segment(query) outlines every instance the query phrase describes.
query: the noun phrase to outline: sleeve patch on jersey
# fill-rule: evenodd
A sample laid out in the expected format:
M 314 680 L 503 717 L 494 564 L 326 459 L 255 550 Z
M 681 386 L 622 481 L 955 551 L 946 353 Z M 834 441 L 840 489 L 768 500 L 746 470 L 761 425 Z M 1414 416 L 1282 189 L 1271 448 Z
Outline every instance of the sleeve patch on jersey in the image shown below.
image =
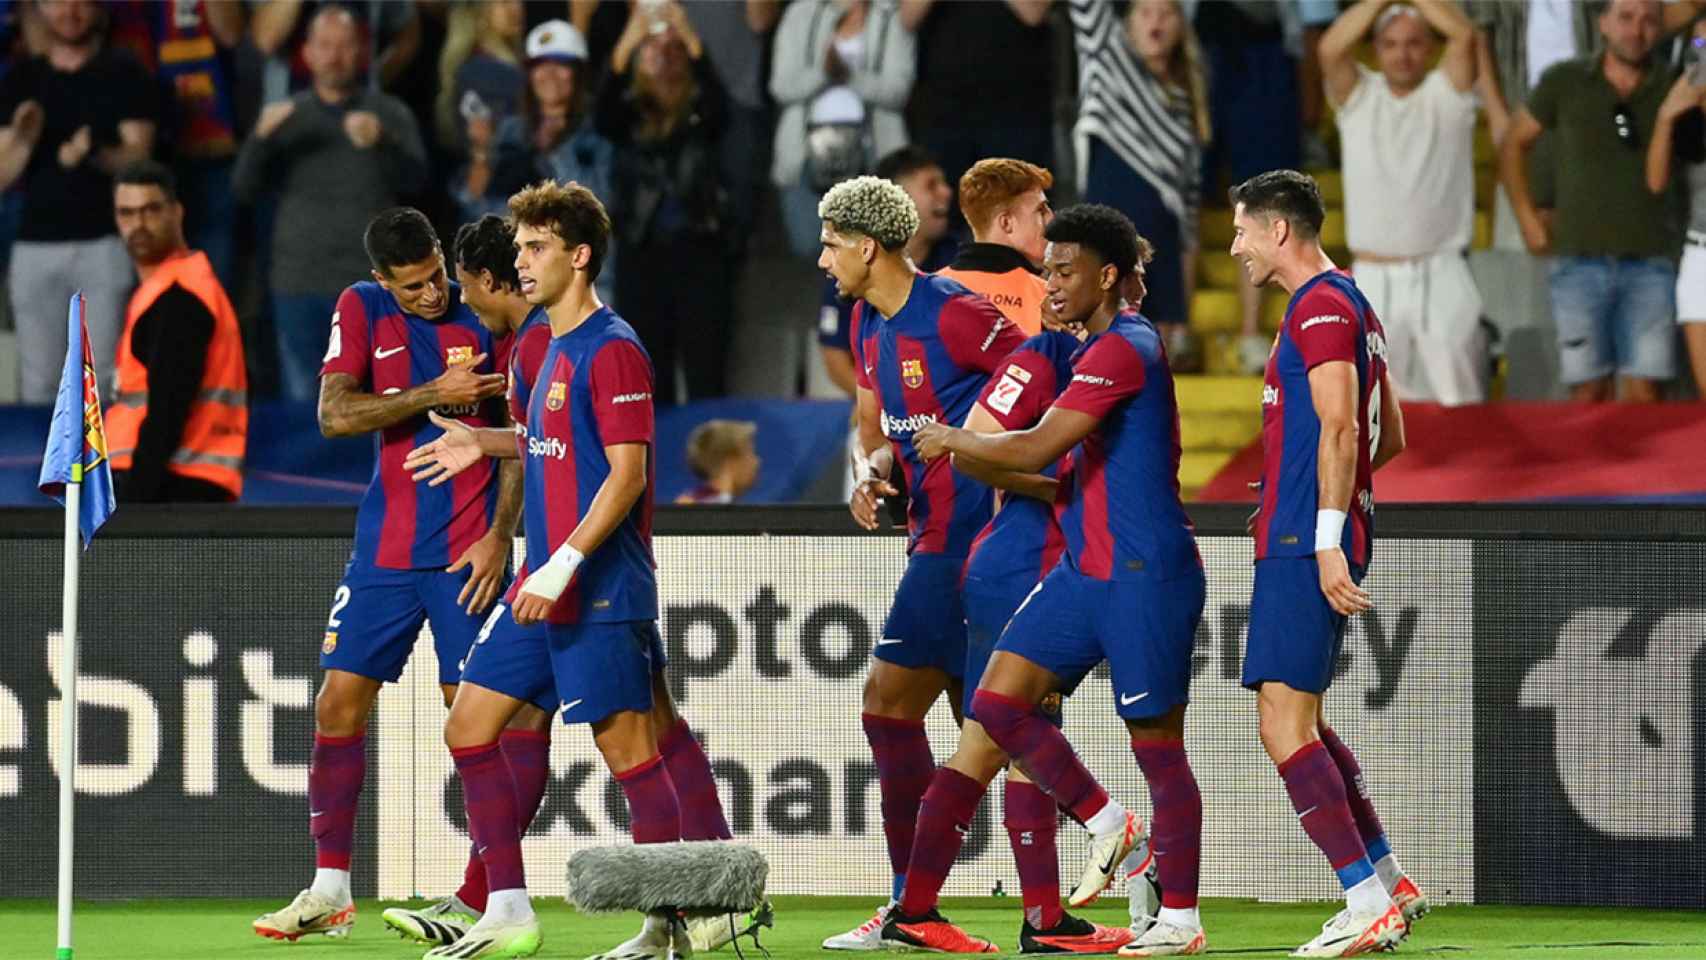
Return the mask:
M 1115 382 L 1113 379 L 1092 374 L 1084 373 L 1078 373 L 1073 376 L 1073 382 L 1079 382 L 1095 386 L 1112 386 Z
M 1028 384 L 1032 378 L 1031 372 L 1019 364 L 1010 364 L 1007 370 L 1007 375 L 1012 377 L 1018 380 L 1022 383 Z
M 341 316 L 340 312 L 334 311 L 332 318 L 332 323 L 327 351 L 322 360 L 323 365 L 341 356 L 342 352 L 342 341 L 340 320 Z
M 1334 323 L 1350 325 L 1351 321 L 1344 316 L 1332 314 L 1315 316 L 1307 319 L 1300 325 L 1299 331 L 1306 330 L 1313 326 L 1326 323 Z
M 1016 402 L 1024 390 L 1024 385 L 1012 375 L 1016 372 L 1024 372 L 1015 367 L 1011 367 L 989 392 L 988 404 L 991 409 L 1004 414 L 1010 414 Z M 1025 374 L 1025 379 L 1029 380 L 1029 375 Z
M 1007 325 L 1005 317 L 998 315 L 995 320 L 988 334 L 980 347 L 980 352 L 986 352 L 993 345 Z

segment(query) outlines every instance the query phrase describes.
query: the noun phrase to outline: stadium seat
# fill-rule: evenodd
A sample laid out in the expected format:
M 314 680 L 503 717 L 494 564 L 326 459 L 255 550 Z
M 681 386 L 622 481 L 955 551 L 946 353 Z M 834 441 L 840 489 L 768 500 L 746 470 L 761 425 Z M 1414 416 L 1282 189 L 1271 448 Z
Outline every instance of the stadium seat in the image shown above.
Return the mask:
M 1191 305 L 1190 324 L 1192 330 L 1205 337 L 1217 333 L 1236 334 L 1240 326 L 1240 316 L 1237 294 L 1229 289 L 1199 289 L 1194 293 Z
M 1324 203 L 1330 207 L 1338 207 L 1343 205 L 1344 199 L 1344 191 L 1342 173 L 1339 169 L 1315 171 L 1313 174 L 1319 186 Z
M 1244 268 L 1223 248 L 1215 249 L 1201 248 L 1198 253 L 1197 272 L 1199 284 L 1204 287 L 1219 289 L 1232 289 L 1240 282 Z

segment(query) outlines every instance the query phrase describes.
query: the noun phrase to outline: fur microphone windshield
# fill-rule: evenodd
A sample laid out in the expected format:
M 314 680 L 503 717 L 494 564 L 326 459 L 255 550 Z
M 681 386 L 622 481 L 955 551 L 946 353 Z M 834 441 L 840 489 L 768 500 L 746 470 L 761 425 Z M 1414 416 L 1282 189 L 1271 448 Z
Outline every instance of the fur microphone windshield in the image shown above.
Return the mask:
M 916 205 L 904 189 L 892 181 L 873 176 L 861 176 L 836 184 L 824 195 L 818 206 L 819 216 L 839 231 L 859 233 L 871 237 L 887 250 L 900 250 L 919 228 L 920 216 Z
M 749 846 L 725 841 L 700 841 L 636 845 L 627 844 L 582 850 L 574 854 L 568 862 L 568 902 L 585 913 L 606 913 L 635 910 L 649 913 L 666 909 L 702 913 L 748 912 L 762 901 L 769 867 L 761 852 Z

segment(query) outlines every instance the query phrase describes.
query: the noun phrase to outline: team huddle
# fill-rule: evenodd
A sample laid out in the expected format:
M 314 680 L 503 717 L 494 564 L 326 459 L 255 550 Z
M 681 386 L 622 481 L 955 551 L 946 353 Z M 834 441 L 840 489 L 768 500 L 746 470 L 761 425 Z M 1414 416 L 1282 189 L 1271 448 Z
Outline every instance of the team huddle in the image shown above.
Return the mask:
M 1205 570 L 1179 494 L 1179 416 L 1164 346 L 1139 309 L 1151 246 L 1119 211 L 1095 204 L 1050 212 L 1036 185 L 1017 191 L 1004 235 L 1041 270 L 1033 317 L 1009 317 L 967 277 L 921 274 L 904 251 L 920 220 L 914 200 L 894 181 L 858 176 L 824 194 L 821 266 L 855 303 L 850 340 L 858 395 L 853 519 L 875 529 L 885 497 L 908 494 L 908 560 L 866 678 L 861 719 L 876 765 L 893 891 L 868 922 L 824 941 L 825 949 L 1000 953 L 940 915 L 937 898 L 990 782 L 1005 769 L 1004 817 L 1021 883 L 1020 952 L 1180 956 L 1207 948 L 1197 905 L 1203 802 L 1183 744 L 1192 652 L 1206 597 Z M 651 545 L 655 452 L 653 365 L 633 330 L 593 292 L 612 228 L 601 203 L 583 186 L 544 181 L 510 198 L 508 219 L 488 216 L 457 233 L 453 280 L 430 222 L 406 207 L 377 215 L 364 236 L 375 279 L 350 286 L 339 299 L 321 377 L 320 422 L 327 436 L 374 432 L 379 456 L 326 630 L 308 790 L 316 877 L 290 904 L 253 922 L 261 936 L 346 935 L 356 919 L 349 872 L 368 718 L 381 685 L 398 679 L 423 623 L 431 623 L 447 717 L 444 736 L 462 782 L 472 847 L 461 888 L 425 909 L 388 908 L 383 923 L 443 958 L 532 956 L 543 942 L 527 893 L 520 845 L 548 784 L 551 716 L 591 725 L 595 744 L 627 800 L 634 843 L 730 839 L 709 761 L 668 694 Z M 1381 324 L 1352 280 L 1320 250 L 1321 196 L 1308 176 L 1277 170 L 1234 187 L 1235 254 L 1256 284 L 1278 283 L 1292 295 L 1264 377 L 1261 503 L 1251 521 L 1257 556 L 1243 684 L 1256 692 L 1261 737 L 1306 831 L 1339 876 L 1348 902 L 1295 956 L 1346 956 L 1394 946 L 1429 904 L 1393 856 L 1353 756 L 1321 711 L 1348 615 L 1370 608 L 1360 584 L 1372 558 L 1372 472 L 1403 449 L 1402 416 L 1387 379 Z M 1109 796 L 1061 733 L 1061 704 L 1103 660 L 1153 806 L 1148 823 Z M 594 960 L 638 960 L 717 948 L 771 920 L 767 903 L 749 916 L 689 916 L 685 927 L 650 916 L 639 934 Z M 1098 926 L 1063 910 L 1055 837 L 1061 812 L 1090 833 L 1090 855 L 1066 902 L 1087 905 L 1122 874 L 1129 879 L 1131 926 Z M 954 755 L 937 767 L 923 719 L 944 693 L 961 729 Z M 512 536 L 525 519 L 525 562 L 504 591 Z

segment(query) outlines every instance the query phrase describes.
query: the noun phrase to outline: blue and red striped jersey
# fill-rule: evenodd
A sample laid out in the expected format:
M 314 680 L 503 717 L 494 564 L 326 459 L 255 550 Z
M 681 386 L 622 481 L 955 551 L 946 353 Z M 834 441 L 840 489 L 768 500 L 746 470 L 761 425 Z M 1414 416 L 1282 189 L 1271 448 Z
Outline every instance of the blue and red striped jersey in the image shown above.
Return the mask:
M 1340 360 L 1354 364 L 1359 382 L 1357 453 L 1355 480 L 1341 544 L 1349 563 L 1365 568 L 1372 556 L 1373 518 L 1372 455 L 1379 442 L 1380 389 L 1387 365 L 1383 326 L 1348 272 L 1333 269 L 1311 279 L 1294 292 L 1266 367 L 1262 403 L 1263 474 L 1261 496 L 1255 526 L 1255 558 L 1313 555 L 1318 499 L 1318 451 L 1321 423 L 1314 406 L 1307 374 L 1319 364 Z
M 424 414 L 375 432 L 377 452 L 374 474 L 358 509 L 354 558 L 382 568 L 426 569 L 447 567 L 488 531 L 496 505 L 495 465 L 485 460 L 437 487 L 413 481 L 402 463 L 411 449 L 436 439 L 441 433 Z M 492 337 L 462 301 L 458 285 L 450 284 L 451 305 L 440 319 L 430 321 L 404 312 L 394 297 L 376 282 L 362 281 L 346 288 L 337 301 L 321 376 L 339 372 L 354 377 L 362 391 L 382 396 L 398 393 L 434 380 L 452 366 L 463 366 L 484 355 L 474 372 L 489 373 L 499 370 Z M 504 422 L 501 398 L 479 403 L 438 408 L 436 412 L 476 427 L 499 426 Z
M 1065 544 L 1052 504 L 1017 494 L 999 493 L 996 514 L 974 539 L 964 576 L 988 580 L 1022 576 L 1034 581 L 1039 580 L 1058 562 Z M 1038 423 L 1072 378 L 1072 359 L 1081 342 L 1065 332 L 1045 331 L 1024 341 L 990 380 L 978 402 L 1006 431 L 1024 430 Z M 1057 475 L 1057 466 L 1051 466 L 1045 473 Z
M 511 422 L 522 427 L 527 423 L 529 398 L 551 340 L 549 321 L 543 306 L 536 306 L 531 310 L 521 326 L 502 341 L 498 349 L 506 358 L 508 377 L 507 403 Z M 526 456 L 525 429 L 518 429 L 516 433 L 519 452 L 524 461 Z
M 549 613 L 548 622 L 558 624 L 652 620 L 658 615 L 655 567 L 651 546 L 655 465 L 652 363 L 632 328 L 609 308 L 603 306 L 572 331 L 550 339 L 536 375 L 525 388 L 524 491 L 525 567 L 510 590 L 510 603 L 530 570 L 538 569 L 578 526 L 610 472 L 606 447 L 636 442 L 647 446 L 647 483 L 643 494 L 608 538 L 585 558 L 574 579 Z
M 863 299 L 855 305 L 851 338 L 857 386 L 874 392 L 879 405 L 882 433 L 890 441 L 910 495 L 908 510 L 909 552 L 965 557 L 975 536 L 991 516 L 991 491 L 984 485 L 952 469 L 947 457 L 925 465 L 912 445 L 912 435 L 922 424 L 939 421 L 961 425 L 991 376 L 1024 337 L 986 298 L 945 277 L 917 274 L 907 300 L 893 318 L 883 316 Z
M 1054 405 L 1098 418 L 1098 426 L 1072 450 L 1070 470 L 1064 470 L 1057 502 L 1069 558 L 1080 572 L 1096 579 L 1171 578 L 1201 564 L 1190 522 L 1181 503 L 1178 475 L 1181 450 L 1174 382 L 1161 339 L 1152 323 L 1135 312 L 1118 313 L 1108 330 L 1089 339 L 1074 356 L 1072 380 Z

